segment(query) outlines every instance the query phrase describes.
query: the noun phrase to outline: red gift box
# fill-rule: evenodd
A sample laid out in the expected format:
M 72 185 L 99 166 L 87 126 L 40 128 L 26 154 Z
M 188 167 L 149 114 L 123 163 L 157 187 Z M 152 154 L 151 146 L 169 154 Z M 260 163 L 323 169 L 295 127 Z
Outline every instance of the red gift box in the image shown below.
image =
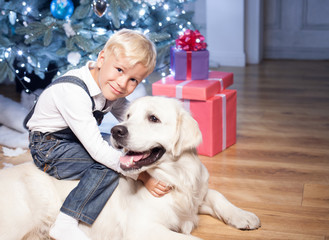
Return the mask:
M 198 122 L 203 138 L 202 142 L 197 149 L 199 154 L 209 156 L 211 157 L 222 151 L 232 145 L 236 142 L 236 98 L 237 94 L 236 90 L 230 90 L 226 89 L 206 101 L 183 100 L 185 109 L 189 110 L 196 121 Z
M 161 95 L 181 99 L 202 100 L 206 100 L 233 84 L 233 73 L 214 71 L 209 72 L 209 78 L 205 80 L 196 80 L 176 81 L 172 75 L 166 77 L 152 84 L 152 95 Z

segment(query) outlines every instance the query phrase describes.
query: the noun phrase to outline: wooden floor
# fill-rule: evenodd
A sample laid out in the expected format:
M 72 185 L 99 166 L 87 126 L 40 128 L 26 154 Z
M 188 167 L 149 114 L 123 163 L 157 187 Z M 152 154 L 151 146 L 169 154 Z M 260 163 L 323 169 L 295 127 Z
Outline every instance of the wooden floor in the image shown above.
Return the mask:
M 251 239 L 256 240 L 272 239 L 285 240 L 329 240 L 329 62 L 281 61 L 265 61 L 259 65 L 250 65 L 245 68 L 231 67 L 222 67 L 217 70 L 234 72 L 235 82 L 231 88 L 238 90 L 237 143 L 225 151 L 211 158 L 200 156 L 210 173 L 210 187 L 219 191 L 237 206 L 256 213 L 261 218 L 262 226 L 259 230 L 251 231 L 242 231 L 234 229 L 217 220 L 207 216 L 200 216 L 200 225 L 192 234 L 204 239 L 247 240 Z M 0 163 L 20 162 L 30 158 L 28 154 L 15 158 L 4 158 L 0 149 Z

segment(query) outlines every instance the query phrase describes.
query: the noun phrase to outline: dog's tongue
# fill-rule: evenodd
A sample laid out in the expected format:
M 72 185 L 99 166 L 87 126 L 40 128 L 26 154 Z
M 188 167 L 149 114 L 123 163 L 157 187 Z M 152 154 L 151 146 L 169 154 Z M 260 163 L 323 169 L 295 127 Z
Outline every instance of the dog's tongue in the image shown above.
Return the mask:
M 140 154 L 136 155 L 127 155 L 120 157 L 120 163 L 127 165 L 127 164 L 131 164 L 132 162 L 136 162 L 140 160 L 144 157 L 144 154 Z

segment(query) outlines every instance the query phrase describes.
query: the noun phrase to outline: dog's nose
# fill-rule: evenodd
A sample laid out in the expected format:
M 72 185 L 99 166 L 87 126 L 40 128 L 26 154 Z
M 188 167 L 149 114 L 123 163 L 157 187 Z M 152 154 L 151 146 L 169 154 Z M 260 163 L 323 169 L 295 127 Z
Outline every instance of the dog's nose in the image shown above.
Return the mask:
M 118 126 L 114 126 L 111 130 L 111 133 L 114 139 L 120 139 L 124 138 L 128 136 L 128 130 L 125 126 L 121 125 L 116 125 Z

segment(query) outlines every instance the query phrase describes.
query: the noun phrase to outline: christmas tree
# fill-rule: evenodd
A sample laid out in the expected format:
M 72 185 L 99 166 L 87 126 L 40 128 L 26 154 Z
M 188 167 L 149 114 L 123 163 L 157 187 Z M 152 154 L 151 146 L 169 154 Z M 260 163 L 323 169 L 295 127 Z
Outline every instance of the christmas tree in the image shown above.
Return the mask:
M 71 69 L 82 66 L 89 60 L 97 60 L 97 55 L 113 32 L 119 29 L 124 28 L 139 30 L 148 36 L 156 45 L 158 54 L 156 71 L 161 72 L 165 74 L 169 72 L 169 47 L 175 44 L 175 39 L 186 29 L 196 29 L 192 22 L 193 12 L 185 11 L 184 8 L 186 4 L 195 0 L 74 0 L 54 0 L 50 1 L 36 0 L 21 1 L 13 0 L 0 0 L 0 22 L 1 26 L 0 47 L 0 83 L 17 81 L 27 91 L 34 90 L 33 82 L 40 80 L 36 88 L 44 87 L 55 77 L 62 74 Z

